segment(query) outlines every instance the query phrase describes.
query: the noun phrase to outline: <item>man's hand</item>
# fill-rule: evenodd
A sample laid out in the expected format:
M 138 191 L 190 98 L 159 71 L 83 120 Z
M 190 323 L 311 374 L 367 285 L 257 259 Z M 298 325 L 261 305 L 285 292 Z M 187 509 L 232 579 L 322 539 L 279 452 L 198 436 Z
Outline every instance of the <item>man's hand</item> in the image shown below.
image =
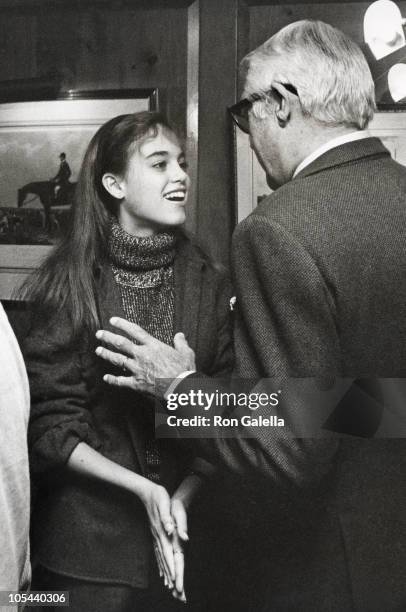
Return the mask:
M 126 376 L 105 375 L 104 380 L 109 384 L 127 387 L 134 390 L 146 392 L 159 396 L 163 396 L 168 386 L 169 382 L 183 372 L 190 370 L 195 370 L 195 356 L 182 333 L 176 334 L 174 338 L 174 348 L 158 340 L 149 334 L 139 326 L 122 318 L 114 317 L 109 322 L 114 326 L 124 332 L 131 339 L 100 329 L 96 334 L 97 338 L 114 350 L 103 347 L 97 347 L 96 351 L 97 355 L 115 365 L 123 368 L 130 373 Z

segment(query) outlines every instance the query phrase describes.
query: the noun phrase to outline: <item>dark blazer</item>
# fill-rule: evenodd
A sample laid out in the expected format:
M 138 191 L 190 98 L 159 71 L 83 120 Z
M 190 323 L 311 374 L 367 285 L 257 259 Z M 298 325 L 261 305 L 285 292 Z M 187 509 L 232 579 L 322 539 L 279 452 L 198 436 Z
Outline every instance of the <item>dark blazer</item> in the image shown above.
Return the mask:
M 392 160 L 386 148 L 374 137 L 341 145 L 322 155 L 259 205 L 257 209 L 237 227 L 233 240 L 232 262 L 237 299 L 235 327 L 236 374 L 243 377 L 309 377 L 330 375 L 352 377 L 404 377 L 406 373 L 406 169 Z M 258 499 L 256 519 L 260 535 L 256 564 L 265 592 L 263 611 L 338 612 L 384 612 L 406 610 L 406 487 L 403 476 L 406 470 L 406 439 L 370 439 L 354 436 L 320 439 L 287 439 L 270 428 L 257 429 L 255 439 L 197 440 L 198 452 L 251 483 Z M 180 385 L 179 392 L 192 384 L 189 378 Z M 303 405 L 303 420 L 311 407 Z M 349 410 L 357 408 L 358 402 L 351 402 Z
M 69 320 L 67 316 L 46 327 L 35 328 L 23 345 L 32 394 L 32 408 L 29 438 L 31 469 L 40 491 L 33 518 L 33 550 L 42 565 L 54 571 L 74 577 L 125 584 L 137 587 L 147 587 L 151 552 L 151 538 L 146 514 L 141 502 L 126 492 L 112 486 L 81 477 L 66 470 L 65 465 L 72 451 L 79 442 L 84 441 L 110 459 L 141 474 L 145 473 L 145 443 L 153 434 L 153 408 L 144 396 L 108 386 L 101 378 L 111 368 L 95 355 L 96 338 L 84 338 L 73 346 L 69 342 Z M 229 310 L 230 286 L 224 273 L 218 272 L 202 253 L 186 239 L 179 246 L 174 265 L 175 293 L 175 332 L 183 331 L 195 352 L 199 366 L 217 376 L 229 372 L 232 362 Z M 171 490 L 179 483 L 192 458 L 172 439 L 161 443 L 162 461 L 161 481 Z M 110 316 L 123 316 L 119 293 L 109 266 L 105 266 L 100 273 L 98 292 L 101 326 L 108 330 Z

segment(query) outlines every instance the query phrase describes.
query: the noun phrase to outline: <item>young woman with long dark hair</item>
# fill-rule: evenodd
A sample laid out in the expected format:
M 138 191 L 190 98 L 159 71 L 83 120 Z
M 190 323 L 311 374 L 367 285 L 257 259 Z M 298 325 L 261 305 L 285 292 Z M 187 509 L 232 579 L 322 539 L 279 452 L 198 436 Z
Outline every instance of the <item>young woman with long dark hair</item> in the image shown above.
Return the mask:
M 32 408 L 29 435 L 31 471 L 38 490 L 32 521 L 34 564 L 34 589 L 70 590 L 70 610 L 77 612 L 167 611 L 180 604 L 175 598 L 184 599 L 182 542 L 187 539 L 186 509 L 209 466 L 171 440 L 161 441 L 154 439 L 152 399 L 110 386 L 102 381 L 109 368 L 95 353 L 97 328 L 108 329 L 111 316 L 120 316 L 138 324 L 169 345 L 177 332 L 184 332 L 195 353 L 199 369 L 213 375 L 228 374 L 232 358 L 228 309 L 230 291 L 224 275 L 182 231 L 189 182 L 184 155 L 177 137 L 162 115 L 150 111 L 113 118 L 98 130 L 88 147 L 80 173 L 69 230 L 25 288 L 33 310 L 32 328 L 24 347 L 31 388 Z M 160 588 L 159 572 L 170 590 Z

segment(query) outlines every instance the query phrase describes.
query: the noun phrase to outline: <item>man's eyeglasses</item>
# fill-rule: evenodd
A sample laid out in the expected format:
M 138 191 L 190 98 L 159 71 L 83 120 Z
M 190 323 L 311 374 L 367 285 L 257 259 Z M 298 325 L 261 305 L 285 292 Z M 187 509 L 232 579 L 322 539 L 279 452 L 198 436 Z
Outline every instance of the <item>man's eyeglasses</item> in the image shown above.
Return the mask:
M 276 91 L 272 89 L 262 93 L 251 93 L 248 97 L 241 100 L 234 105 L 228 108 L 229 113 L 236 124 L 242 131 L 248 134 L 249 132 L 249 112 L 251 109 L 254 102 L 265 99 Z M 297 90 L 293 85 L 286 83 L 282 83 L 283 87 L 294 95 L 298 96 Z

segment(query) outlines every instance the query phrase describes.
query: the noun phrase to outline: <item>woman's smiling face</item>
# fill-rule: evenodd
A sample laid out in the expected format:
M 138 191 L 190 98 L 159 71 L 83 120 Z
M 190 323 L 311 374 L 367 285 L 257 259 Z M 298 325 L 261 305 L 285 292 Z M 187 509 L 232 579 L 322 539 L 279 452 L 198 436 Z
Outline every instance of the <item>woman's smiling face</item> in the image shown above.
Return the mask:
M 141 236 L 151 235 L 163 229 L 177 226 L 185 222 L 185 207 L 190 181 L 186 171 L 186 163 L 184 153 L 175 134 L 163 126 L 157 126 L 158 131 L 156 136 L 145 138 L 141 144 L 136 149 L 129 159 L 126 171 L 124 176 L 116 179 L 120 187 L 122 196 L 118 209 L 118 217 L 120 224 L 128 233 Z

